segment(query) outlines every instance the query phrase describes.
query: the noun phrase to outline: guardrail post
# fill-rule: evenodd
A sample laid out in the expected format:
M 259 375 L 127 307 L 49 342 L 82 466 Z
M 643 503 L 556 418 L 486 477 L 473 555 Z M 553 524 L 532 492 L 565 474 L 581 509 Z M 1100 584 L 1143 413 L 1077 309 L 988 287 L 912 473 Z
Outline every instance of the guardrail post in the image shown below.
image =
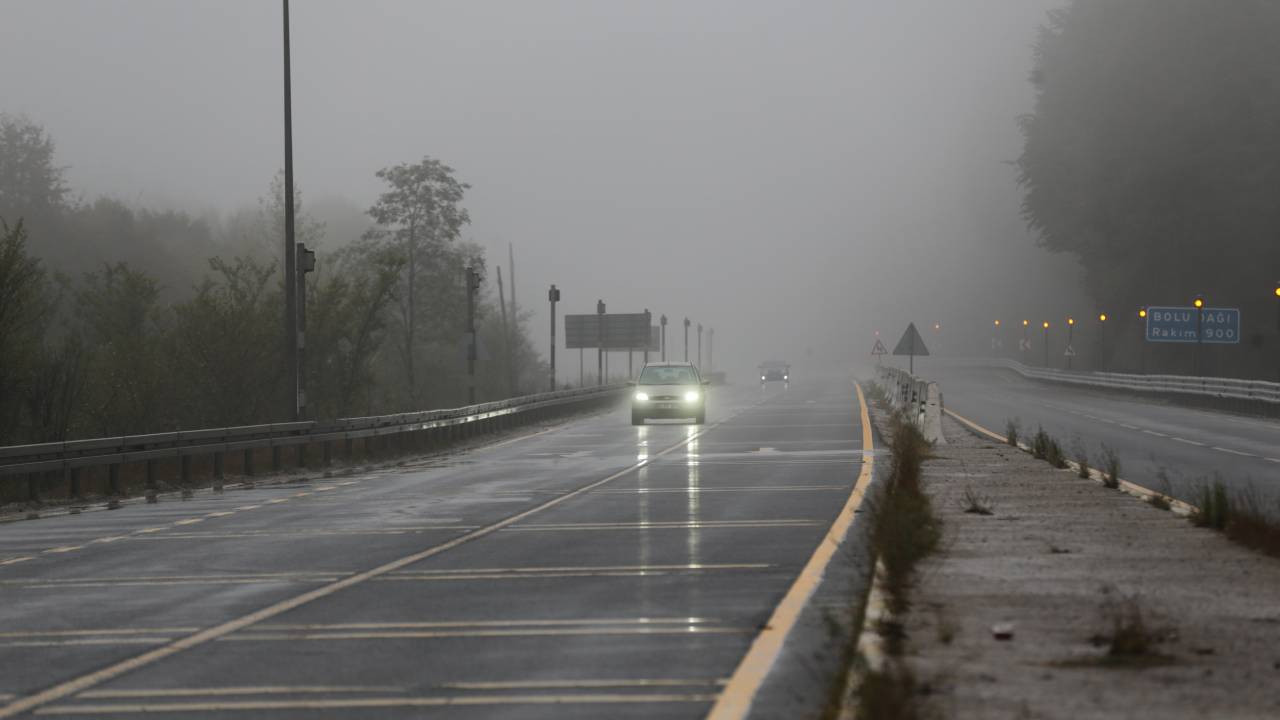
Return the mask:
M 219 451 L 213 454 L 213 477 L 214 475 L 213 488 L 214 492 L 222 492 L 224 481 L 224 470 L 223 466 L 224 458 L 223 453 Z
M 108 495 L 115 498 L 121 495 L 119 473 L 120 463 L 114 463 L 109 465 L 108 472 Z M 118 501 L 115 501 L 116 506 L 118 506 Z
M 156 460 L 152 459 L 146 460 L 145 485 L 145 496 L 147 504 L 153 504 L 158 502 L 158 494 L 156 476 Z
M 193 496 L 193 491 L 190 486 L 191 484 L 191 468 L 192 456 L 183 454 L 180 459 L 180 476 L 182 488 L 182 499 L 188 499 Z

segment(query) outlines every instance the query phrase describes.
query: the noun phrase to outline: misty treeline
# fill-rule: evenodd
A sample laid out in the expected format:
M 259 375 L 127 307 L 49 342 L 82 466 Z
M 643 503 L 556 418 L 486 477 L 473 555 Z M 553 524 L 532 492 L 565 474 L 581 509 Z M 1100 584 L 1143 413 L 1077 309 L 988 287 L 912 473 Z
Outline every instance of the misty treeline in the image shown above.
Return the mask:
M 1280 39 L 1280 4 L 1269 0 L 1077 0 L 1051 14 L 1036 43 L 1032 81 L 1038 93 L 1034 113 L 1021 119 L 1025 142 L 1018 165 L 1024 190 L 1024 215 L 1046 249 L 1078 256 L 1086 272 L 1087 291 L 1121 326 L 1109 328 L 1120 338 L 1140 338 L 1136 309 L 1146 305 L 1188 306 L 1201 293 L 1209 306 L 1242 308 L 1242 345 L 1215 349 L 1215 373 L 1275 377 L 1278 346 L 1275 283 L 1280 277 Z M 1111 342 L 1112 364 L 1134 364 L 1138 342 Z M 1168 370 L 1185 370 L 1190 348 L 1162 348 Z
M 25 117 L 0 114 L 0 445 L 287 420 L 289 401 L 284 353 L 282 254 L 285 199 L 280 176 L 271 181 L 258 205 L 223 217 L 136 208 L 114 199 L 79 200 L 67 186 L 48 133 Z M 308 212 L 295 192 L 296 239 L 317 250 L 317 270 L 307 276 L 305 375 L 309 417 L 322 419 L 463 405 L 467 399 L 465 266 L 485 266 L 482 249 L 459 238 L 470 217 L 461 204 L 467 187 L 448 166 L 428 158 L 378 171 L 386 190 L 366 213 L 351 206 L 328 208 L 336 233 Z M 510 303 L 500 308 L 487 288 L 477 300 L 478 345 L 477 396 L 481 401 L 540 389 L 546 373 L 523 328 L 527 315 Z

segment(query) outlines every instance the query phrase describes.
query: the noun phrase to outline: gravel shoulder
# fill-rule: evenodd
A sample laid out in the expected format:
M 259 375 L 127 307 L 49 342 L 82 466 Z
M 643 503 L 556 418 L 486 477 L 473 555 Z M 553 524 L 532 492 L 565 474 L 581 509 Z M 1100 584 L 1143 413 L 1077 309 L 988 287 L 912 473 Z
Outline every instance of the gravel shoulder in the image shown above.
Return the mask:
M 960 718 L 1280 718 L 1280 561 L 1234 545 L 1216 532 L 1193 527 L 1186 519 L 1037 460 L 1020 451 L 975 436 L 948 417 L 943 426 L 949 444 L 937 447 L 924 467 L 925 483 L 944 525 L 942 549 L 921 564 L 905 626 L 905 658 L 927 707 L 940 716 Z M 1124 598 L 1135 598 L 1153 647 L 1145 654 L 1116 659 L 1103 641 L 1113 634 L 1115 611 Z M 991 510 L 990 516 L 966 512 L 969 495 Z M 1012 626 L 1012 638 L 995 639 L 994 626 Z

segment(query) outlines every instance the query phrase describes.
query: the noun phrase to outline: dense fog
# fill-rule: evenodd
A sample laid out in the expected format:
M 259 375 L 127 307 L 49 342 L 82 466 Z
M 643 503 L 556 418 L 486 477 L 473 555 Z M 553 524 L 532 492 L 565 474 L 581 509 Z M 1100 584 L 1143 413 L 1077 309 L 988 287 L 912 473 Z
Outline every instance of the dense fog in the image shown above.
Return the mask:
M 295 0 L 291 9 L 295 175 L 301 200 L 299 237 L 318 250 L 317 292 L 330 288 L 331 363 L 347 363 L 344 396 L 323 399 L 331 414 L 397 409 L 404 380 L 395 351 L 402 304 L 394 234 L 377 235 L 370 210 L 390 187 L 377 171 L 433 160 L 464 188 L 457 205 L 469 218 L 438 237 L 429 338 L 415 372 L 433 379 L 413 401 L 427 406 L 454 403 L 463 360 L 457 341 L 461 267 L 483 264 L 485 396 L 545 388 L 549 284 L 562 289 L 561 313 L 590 313 L 601 298 L 611 311 L 668 314 L 670 356 L 682 356 L 681 319 L 715 329 L 715 366 L 744 379 L 761 359 L 788 359 L 803 372 L 864 364 L 878 330 L 889 344 L 914 320 L 936 353 L 989 353 L 994 319 L 1015 332 L 1023 320 L 1095 319 L 1100 311 L 1127 324 L 1138 304 L 1184 304 L 1192 293 L 1232 292 L 1232 274 L 1164 273 L 1169 282 L 1116 293 L 1141 268 L 1141 244 L 1173 234 L 1203 248 L 1263 237 L 1276 213 L 1260 201 L 1233 206 L 1221 180 L 1257 187 L 1274 178 L 1275 163 L 1206 166 L 1194 126 L 1164 133 L 1129 122 L 1151 110 L 1161 119 L 1218 102 L 1229 111 L 1195 114 L 1196 128 L 1237 112 L 1260 120 L 1207 135 L 1245 134 L 1244 146 L 1210 145 L 1216 158 L 1274 150 L 1275 87 L 1250 106 L 1277 65 L 1267 39 L 1277 14 L 1262 3 L 1234 3 L 1213 23 L 1199 22 L 1223 6 L 1204 0 L 1124 3 L 1010 0 L 837 2 L 351 2 Z M 154 297 L 171 367 L 184 364 L 184 331 L 210 344 L 237 342 L 234 317 L 219 329 L 189 307 L 213 273 L 212 294 L 234 292 L 226 268 L 243 259 L 239 280 L 272 292 L 280 242 L 282 131 L 280 4 L 255 0 L 180 2 L 161 0 L 4 1 L 0 34 L 0 83 L 8 153 L 26 146 L 52 171 L 44 201 L 4 177 L 0 214 L 10 227 L 23 219 L 27 246 L 48 276 L 39 305 L 48 324 L 84 323 L 83 306 L 99 303 L 123 261 Z M 1098 348 L 1086 365 L 1125 364 L 1134 350 L 1082 322 L 1079 331 Z M 1198 61 L 1254 66 L 1234 96 Z M 380 317 L 367 358 L 352 350 L 354 319 L 371 308 Z M 140 405 L 132 419 L 82 421 L 84 432 L 131 429 L 152 411 Z M 169 417 L 168 424 L 242 420 L 268 411 L 230 408 L 222 416 Z M 1124 193 L 1162 183 L 1176 185 L 1162 206 Z M 578 383 L 578 356 L 560 346 L 559 382 Z M 1109 198 L 1144 209 L 1121 218 L 1087 191 L 1105 187 Z M 1270 313 L 1268 285 L 1230 302 Z M 496 329 L 515 293 L 522 322 L 518 331 Z M 1220 371 L 1259 372 L 1264 365 L 1221 356 Z M 1180 70 L 1161 86 L 1149 65 L 1176 61 Z M 1263 322 L 1251 347 L 1260 357 L 1275 332 Z M 99 325 L 82 329 L 90 347 L 110 342 Z M 496 368 L 497 355 L 514 344 L 517 368 Z M 1155 156 L 1184 158 L 1161 169 L 1141 165 Z M 1129 156 L 1121 151 L 1145 136 L 1153 145 Z M 1201 52 L 1177 54 L 1193 35 Z M 1129 83 L 1107 86 L 1103 68 Z M 1261 263 L 1249 282 L 1269 283 Z M 498 267 L 507 283 L 499 306 Z M 1228 254 L 1247 264 L 1249 249 Z M 1215 259 L 1192 253 L 1201 268 Z

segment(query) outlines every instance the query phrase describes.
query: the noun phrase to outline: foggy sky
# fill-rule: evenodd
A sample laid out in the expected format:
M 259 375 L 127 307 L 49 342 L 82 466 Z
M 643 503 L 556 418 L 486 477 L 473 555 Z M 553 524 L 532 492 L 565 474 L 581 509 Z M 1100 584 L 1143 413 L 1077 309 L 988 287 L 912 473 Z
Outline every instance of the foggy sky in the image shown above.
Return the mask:
M 381 190 L 375 170 L 430 155 L 455 167 L 472 188 L 465 203 L 474 222 L 463 234 L 489 249 L 489 264 L 506 266 L 506 243 L 515 243 L 520 300 L 538 311 L 530 327 L 545 352 L 547 285 L 561 286 L 564 312 L 592 312 L 599 297 L 615 312 L 650 310 L 673 317 L 668 339 L 679 353 L 678 320 L 686 315 L 717 330 L 717 363 L 740 373 L 768 356 L 802 362 L 806 347 L 822 359 L 865 356 L 877 327 L 894 340 L 908 320 L 966 330 L 988 316 L 1011 318 L 1045 297 L 1074 297 L 1071 266 L 1036 249 L 1017 215 L 1019 195 L 1010 165 L 1022 145 L 1015 117 L 1031 109 L 1031 46 L 1051 0 L 868 0 L 780 2 L 753 0 L 457 2 L 293 0 L 295 178 L 309 200 L 338 197 L 366 208 Z M 0 0 L 0 111 L 25 114 L 51 131 L 71 186 L 88 200 L 105 194 L 144 206 L 226 211 L 256 201 L 282 163 L 280 6 L 265 0 Z M 577 357 L 560 352 L 562 377 L 577 379 Z M 1034 307 L 1035 312 L 1089 312 L 1074 305 Z

